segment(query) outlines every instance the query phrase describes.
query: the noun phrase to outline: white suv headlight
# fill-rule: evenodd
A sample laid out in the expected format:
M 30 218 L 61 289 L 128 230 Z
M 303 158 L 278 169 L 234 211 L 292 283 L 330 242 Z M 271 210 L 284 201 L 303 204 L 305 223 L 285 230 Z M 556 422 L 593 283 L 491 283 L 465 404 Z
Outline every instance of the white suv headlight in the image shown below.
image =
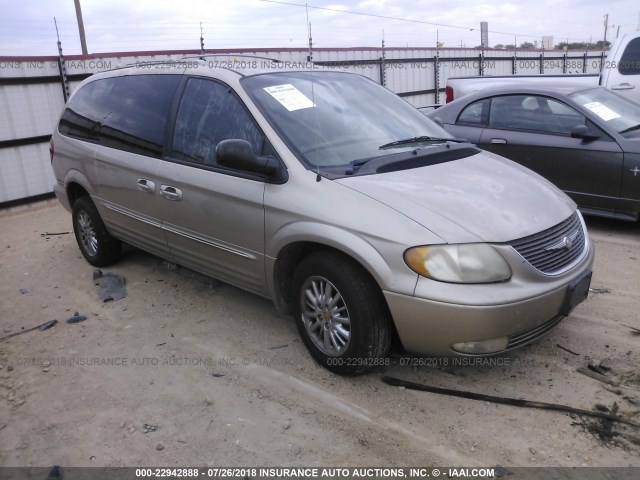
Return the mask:
M 438 281 L 454 283 L 487 283 L 507 281 L 511 278 L 511 269 L 505 260 L 494 248 L 487 244 L 458 244 L 456 245 L 442 245 L 414 247 L 407 250 L 404 255 L 405 262 L 415 272 L 425 277 Z

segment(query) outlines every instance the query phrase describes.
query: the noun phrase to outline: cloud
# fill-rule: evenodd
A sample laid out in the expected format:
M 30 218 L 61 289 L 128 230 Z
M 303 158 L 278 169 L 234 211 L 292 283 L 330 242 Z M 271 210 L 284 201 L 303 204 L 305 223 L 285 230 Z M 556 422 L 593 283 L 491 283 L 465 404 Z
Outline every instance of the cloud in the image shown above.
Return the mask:
M 488 21 L 490 44 L 533 41 L 545 35 L 553 35 L 556 40 L 584 41 L 601 39 L 604 33 L 603 16 L 608 12 L 611 28 L 608 38 L 612 38 L 619 25 L 622 33 L 636 29 L 638 9 L 637 0 L 611 0 L 604 4 L 599 0 L 544 0 L 540 2 L 525 0 L 511 0 L 499 5 L 482 0 L 478 3 L 460 0 L 286 0 L 287 4 L 257 0 L 236 0 L 232 2 L 201 0 L 109 0 L 81 0 L 89 52 L 154 50 L 199 48 L 200 26 L 202 21 L 206 48 L 307 47 L 307 9 L 303 6 L 328 8 L 333 10 L 308 9 L 315 47 L 380 46 L 383 30 L 386 46 L 435 46 L 436 36 L 448 46 L 474 46 L 480 44 L 479 31 L 481 21 Z M 73 2 L 69 0 L 0 0 L 0 55 L 53 55 L 57 53 L 55 30 L 52 18 L 56 16 L 65 54 L 81 53 Z

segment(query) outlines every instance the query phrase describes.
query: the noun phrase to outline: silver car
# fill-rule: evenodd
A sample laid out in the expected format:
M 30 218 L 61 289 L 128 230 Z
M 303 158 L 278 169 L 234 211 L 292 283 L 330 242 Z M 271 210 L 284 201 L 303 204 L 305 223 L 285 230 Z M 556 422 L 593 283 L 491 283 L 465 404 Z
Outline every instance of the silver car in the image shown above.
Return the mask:
M 513 349 L 543 336 L 588 295 L 594 251 L 575 203 L 545 179 L 510 161 L 454 139 L 441 128 L 391 92 L 361 75 L 317 69 L 285 70 L 280 63 L 254 61 L 251 69 L 195 60 L 180 70 L 156 67 L 118 69 L 94 75 L 79 86 L 65 108 L 51 142 L 52 165 L 57 181 L 54 192 L 72 215 L 78 246 L 89 263 L 103 267 L 119 259 L 121 241 L 273 300 L 280 311 L 291 311 L 306 347 L 322 366 L 344 375 L 389 363 L 387 353 L 395 336 L 408 352 L 433 355 L 491 355 Z

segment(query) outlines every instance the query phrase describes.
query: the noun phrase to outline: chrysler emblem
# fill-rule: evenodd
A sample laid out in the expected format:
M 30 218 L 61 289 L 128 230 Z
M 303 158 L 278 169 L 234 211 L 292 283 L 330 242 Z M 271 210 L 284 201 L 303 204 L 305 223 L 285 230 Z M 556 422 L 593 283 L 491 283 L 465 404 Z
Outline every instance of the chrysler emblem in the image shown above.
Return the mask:
M 573 244 L 579 233 L 578 229 L 571 234 L 562 238 L 562 240 L 546 248 L 545 251 L 561 250 L 570 251 L 573 245 Z

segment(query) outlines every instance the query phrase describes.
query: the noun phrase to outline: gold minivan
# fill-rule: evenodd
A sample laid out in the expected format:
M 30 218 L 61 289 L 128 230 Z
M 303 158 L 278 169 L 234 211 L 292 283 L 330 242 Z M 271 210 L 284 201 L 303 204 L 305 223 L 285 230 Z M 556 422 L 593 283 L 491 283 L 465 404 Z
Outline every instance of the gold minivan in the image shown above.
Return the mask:
M 75 235 L 82 254 L 95 267 L 115 263 L 125 242 L 189 268 L 273 300 L 280 311 L 291 312 L 306 346 L 317 361 L 336 373 L 353 374 L 384 363 L 394 335 L 406 350 L 415 354 L 479 356 L 501 353 L 528 343 L 547 333 L 587 296 L 595 251 L 574 202 L 548 181 L 517 164 L 456 139 L 394 94 L 361 75 L 316 68 L 286 69 L 271 61 L 236 62 L 189 61 L 171 68 L 156 63 L 95 74 L 80 85 L 67 104 L 50 142 L 57 198 L 72 213 Z

